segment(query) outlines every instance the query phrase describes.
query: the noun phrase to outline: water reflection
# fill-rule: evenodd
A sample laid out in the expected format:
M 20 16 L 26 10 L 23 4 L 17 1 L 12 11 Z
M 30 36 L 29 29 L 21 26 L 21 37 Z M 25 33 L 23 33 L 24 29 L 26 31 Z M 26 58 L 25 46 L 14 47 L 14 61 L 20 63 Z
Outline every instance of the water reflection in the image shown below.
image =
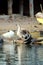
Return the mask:
M 10 43 L 6 42 L 4 43 L 3 47 L 0 49 L 0 65 L 31 65 L 32 64 L 32 65 L 38 65 L 40 58 L 39 56 L 42 55 L 41 57 L 43 58 L 43 55 L 41 54 L 42 52 L 40 50 L 42 50 L 43 49 L 43 46 L 41 47 L 41 46 L 35 46 L 34 45 L 31 48 L 28 45 L 25 44 L 17 44 L 15 43 L 13 44 L 13 42 L 10 42 Z M 39 50 L 40 52 L 38 52 Z M 43 59 L 42 59 L 43 62 Z M 39 53 L 40 53 L 40 54 Z M 38 59 L 39 59 L 39 60 Z M 39 65 L 40 65 L 40 64 Z
M 31 60 L 30 56 L 29 52 L 30 54 L 31 49 L 30 49 L 24 44 L 20 44 L 20 46 L 18 46 L 18 56 L 19 64 L 18 65 L 28 65 L 28 62 L 30 60 Z M 27 64 L 26 64 L 26 63 L 27 63 Z
M 6 59 L 7 65 L 9 65 L 13 62 L 14 64 L 13 60 L 15 60 L 15 51 L 16 51 L 15 49 L 16 45 L 12 43 L 14 42 L 9 42 L 11 43 L 4 43 L 3 47 L 3 51 L 6 55 Z

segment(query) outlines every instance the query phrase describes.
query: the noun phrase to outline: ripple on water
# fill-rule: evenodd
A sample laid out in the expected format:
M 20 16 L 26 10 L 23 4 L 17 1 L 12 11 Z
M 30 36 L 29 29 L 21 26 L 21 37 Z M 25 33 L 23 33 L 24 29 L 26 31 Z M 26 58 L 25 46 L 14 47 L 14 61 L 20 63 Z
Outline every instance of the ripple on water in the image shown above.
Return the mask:
M 15 43 L 13 44 L 12 42 L 11 44 L 4 44 L 5 46 L 0 50 L 0 65 L 9 65 L 10 64 L 10 65 L 31 65 L 31 64 L 34 65 L 38 63 L 39 65 L 42 65 L 43 62 L 43 46 L 42 47 L 40 46 L 39 47 L 33 45 L 33 47 L 29 48 L 30 47 L 24 44 L 17 45 Z M 36 62 L 38 62 L 36 63 Z M 41 63 L 40 62 L 41 62 Z M 39 63 L 40 63 L 40 64 Z

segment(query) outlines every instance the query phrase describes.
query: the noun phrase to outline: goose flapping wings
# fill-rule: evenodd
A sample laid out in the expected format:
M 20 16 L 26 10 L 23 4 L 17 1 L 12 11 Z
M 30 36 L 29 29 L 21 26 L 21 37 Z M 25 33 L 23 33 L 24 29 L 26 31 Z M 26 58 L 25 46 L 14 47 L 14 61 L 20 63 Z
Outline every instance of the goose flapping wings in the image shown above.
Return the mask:
M 23 43 L 28 43 L 26 42 L 30 43 L 32 38 L 30 34 L 27 30 L 21 30 L 21 29 L 20 25 L 17 25 L 18 29 L 17 27 L 17 36 L 25 42 Z

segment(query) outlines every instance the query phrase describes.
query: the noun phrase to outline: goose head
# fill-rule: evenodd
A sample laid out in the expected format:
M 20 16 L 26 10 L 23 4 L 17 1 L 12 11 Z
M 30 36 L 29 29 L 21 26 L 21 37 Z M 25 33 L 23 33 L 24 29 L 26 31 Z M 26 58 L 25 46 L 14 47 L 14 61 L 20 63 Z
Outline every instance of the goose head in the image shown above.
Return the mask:
M 21 28 L 19 24 L 17 24 L 17 35 L 20 39 L 21 37 Z
M 21 30 L 21 28 L 19 24 L 17 24 L 17 29 L 20 30 Z
M 15 25 L 17 26 L 17 32 L 20 32 L 21 30 L 21 28 L 19 24 Z

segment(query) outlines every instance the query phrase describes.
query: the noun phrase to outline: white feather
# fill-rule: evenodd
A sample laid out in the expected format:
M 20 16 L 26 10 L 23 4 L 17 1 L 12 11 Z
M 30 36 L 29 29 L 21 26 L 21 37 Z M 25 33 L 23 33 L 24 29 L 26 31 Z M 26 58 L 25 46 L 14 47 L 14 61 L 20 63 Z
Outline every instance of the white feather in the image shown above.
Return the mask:
M 14 37 L 14 33 L 11 29 L 10 31 L 3 34 L 1 35 L 6 38 L 10 38 Z

